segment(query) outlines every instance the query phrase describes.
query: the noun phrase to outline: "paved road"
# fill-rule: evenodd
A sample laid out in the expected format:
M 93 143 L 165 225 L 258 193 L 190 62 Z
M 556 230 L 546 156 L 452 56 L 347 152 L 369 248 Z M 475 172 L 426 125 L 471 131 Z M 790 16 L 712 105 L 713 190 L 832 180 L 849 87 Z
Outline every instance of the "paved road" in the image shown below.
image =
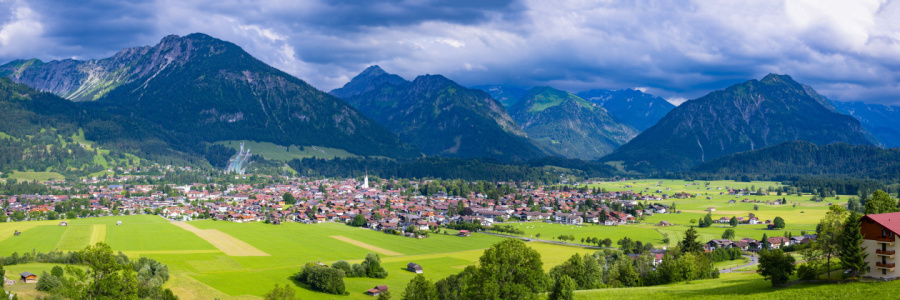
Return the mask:
M 730 273 L 739 269 L 747 268 L 748 267 L 758 264 L 758 257 L 755 255 L 742 255 L 745 257 L 749 258 L 750 260 L 748 264 L 727 269 L 720 270 L 720 273 Z

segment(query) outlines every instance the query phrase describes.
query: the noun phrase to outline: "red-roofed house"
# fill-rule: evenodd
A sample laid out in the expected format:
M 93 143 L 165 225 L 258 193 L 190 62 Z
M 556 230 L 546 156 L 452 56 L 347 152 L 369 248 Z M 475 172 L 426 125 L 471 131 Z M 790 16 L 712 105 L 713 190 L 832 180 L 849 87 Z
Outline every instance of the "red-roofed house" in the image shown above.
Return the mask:
M 869 265 L 869 271 L 863 276 L 878 278 L 896 278 L 900 274 L 896 270 L 895 255 L 898 232 L 900 234 L 900 211 L 895 213 L 873 214 L 862 217 L 861 222 L 860 229 L 864 239 L 861 246 L 865 248 L 868 253 L 867 261 Z

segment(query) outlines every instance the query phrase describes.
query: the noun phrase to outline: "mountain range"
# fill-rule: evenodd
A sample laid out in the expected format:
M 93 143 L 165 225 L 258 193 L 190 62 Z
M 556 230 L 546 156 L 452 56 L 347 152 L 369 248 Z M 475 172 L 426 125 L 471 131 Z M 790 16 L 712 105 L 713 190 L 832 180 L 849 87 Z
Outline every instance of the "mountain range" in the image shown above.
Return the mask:
M 130 118 L 137 118 L 162 127 L 170 135 L 188 139 L 186 150 L 198 150 L 206 143 L 227 140 L 252 140 L 283 145 L 315 145 L 344 149 L 354 154 L 393 157 L 414 157 L 420 155 L 418 150 L 401 142 L 395 135 L 339 98 L 316 89 L 302 80 L 269 66 L 253 57 L 236 45 L 202 34 L 196 33 L 184 37 L 166 36 L 158 45 L 126 49 L 109 58 L 89 61 L 67 60 L 44 63 L 37 60 L 16 61 L 0 66 L 0 75 L 8 75 L 15 81 L 77 101 L 89 101 L 82 106 L 87 109 Z M 114 134 L 121 129 L 121 124 L 107 122 L 95 125 L 105 127 L 98 130 Z
M 474 89 L 479 89 L 484 91 L 491 95 L 491 97 L 501 103 L 504 107 L 509 108 L 513 106 L 524 96 L 528 93 L 528 90 L 516 87 L 503 85 L 480 85 L 472 87 Z
M 884 146 L 893 148 L 900 147 L 900 107 L 875 104 L 868 104 L 860 102 L 841 102 L 836 101 L 832 102 L 838 111 L 852 116 L 860 121 L 862 125 L 872 133 Z
M 509 115 L 504 107 L 484 91 L 464 87 L 440 75 L 427 75 L 419 76 L 410 82 L 384 71 L 377 65 L 366 69 L 341 88 L 333 90 L 332 94 L 341 96 L 360 111 L 394 132 L 404 141 L 416 146 L 428 155 L 466 158 L 479 157 L 506 160 L 525 160 L 547 155 L 529 139 L 527 135 Z
M 102 160 L 121 165 L 145 158 L 160 162 L 220 166 L 233 151 L 214 143 L 227 141 L 248 140 L 286 146 L 319 146 L 342 149 L 354 155 L 405 159 L 429 156 L 496 159 L 502 161 L 525 161 L 548 156 L 622 163 L 627 169 L 645 172 L 689 170 L 697 165 L 738 153 L 800 140 L 819 145 L 841 142 L 851 145 L 900 146 L 900 113 L 896 107 L 829 101 L 809 86 L 794 81 L 790 76 L 773 74 L 716 91 L 676 107 L 661 98 L 634 89 L 585 91 L 577 95 L 546 86 L 524 90 L 507 86 L 481 86 L 469 89 L 441 75 L 421 75 L 410 81 L 375 66 L 368 67 L 342 87 L 327 93 L 256 59 L 236 45 L 199 33 L 183 36 L 166 36 L 157 45 L 129 48 L 105 59 L 41 61 L 36 59 L 16 60 L 0 66 L 0 77 L 10 77 L 0 85 L 5 119 L 0 126 L 0 139 L 17 142 L 0 161 L 23 169 L 95 169 L 101 167 L 88 161 L 88 156 L 107 155 Z M 28 152 L 53 157 L 55 152 L 39 150 L 60 148 L 80 156 L 61 160 L 37 159 L 42 165 L 11 164 L 12 159 Z M 88 153 L 69 147 L 72 143 L 99 147 L 112 154 Z M 34 143 L 24 138 L 51 133 Z
M 638 131 L 632 127 L 623 123 L 608 112 L 602 106 L 596 105 L 567 92 L 548 87 L 534 87 L 510 108 L 510 113 L 530 137 L 538 141 L 542 147 L 550 153 L 558 156 L 588 160 L 597 159 L 611 152 L 638 134 Z
M 855 145 L 877 145 L 877 140 L 852 117 L 838 113 L 824 106 L 816 99 L 821 96 L 786 75 L 769 74 L 761 80 L 752 80 L 731 86 L 724 90 L 715 91 L 700 98 L 688 101 L 674 109 L 657 123 L 603 159 L 607 161 L 622 161 L 627 167 L 637 170 L 677 171 L 688 169 L 695 165 L 729 154 L 757 149 L 789 141 L 804 140 L 820 145 L 838 142 L 843 142 Z

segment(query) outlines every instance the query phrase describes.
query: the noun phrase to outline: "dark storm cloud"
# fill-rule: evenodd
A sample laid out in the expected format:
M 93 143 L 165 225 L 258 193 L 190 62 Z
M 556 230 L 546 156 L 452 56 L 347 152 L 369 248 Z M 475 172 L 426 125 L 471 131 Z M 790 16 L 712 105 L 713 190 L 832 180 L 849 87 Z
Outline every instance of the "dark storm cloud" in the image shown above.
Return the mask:
M 768 73 L 788 74 L 832 99 L 900 104 L 900 22 L 899 1 L 869 0 L 850 1 L 838 0 L 769 0 L 737 2 L 663 0 L 657 1 L 439 1 L 435 0 L 329 1 L 170 0 L 136 1 L 26 1 L 0 2 L 0 35 L 0 62 L 20 58 L 103 58 L 123 48 L 155 44 L 165 35 L 201 32 L 235 43 L 267 63 L 299 77 L 326 91 L 340 86 L 368 65 L 377 64 L 408 79 L 423 74 L 442 74 L 465 85 L 506 84 L 521 86 L 549 85 L 572 91 L 596 88 L 641 88 L 677 103 L 738 82 L 761 78 Z

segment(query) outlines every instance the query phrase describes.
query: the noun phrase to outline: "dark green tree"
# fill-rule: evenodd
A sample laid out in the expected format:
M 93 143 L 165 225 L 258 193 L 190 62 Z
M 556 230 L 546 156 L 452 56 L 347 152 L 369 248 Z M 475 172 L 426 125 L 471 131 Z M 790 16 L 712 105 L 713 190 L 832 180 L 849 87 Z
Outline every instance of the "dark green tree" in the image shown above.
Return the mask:
M 682 252 L 687 253 L 703 253 L 703 248 L 701 243 L 699 240 L 699 236 L 695 228 L 692 225 L 685 233 L 684 239 L 683 239 L 681 244 Z
M 523 241 L 516 239 L 508 239 L 495 244 L 483 253 L 480 259 L 478 271 L 469 283 L 467 298 L 476 299 L 535 299 L 539 293 L 544 292 L 546 288 L 545 277 L 542 267 L 543 266 L 540 255 L 537 251 L 527 246 Z
M 865 202 L 865 214 L 875 214 L 895 212 L 900 211 L 898 208 L 898 204 L 897 200 L 892 198 L 891 195 L 881 190 L 877 190 L 873 193 L 872 197 Z
M 776 229 L 782 229 L 786 227 L 786 225 L 784 219 L 779 216 L 777 216 L 773 221 L 773 228 Z
M 576 287 L 576 282 L 571 278 L 565 275 L 560 276 L 562 277 L 557 278 L 550 294 L 549 295 L 548 300 L 570 300 L 574 299 L 574 291 Z
M 288 205 L 293 205 L 296 203 L 296 199 L 295 198 L 291 193 L 287 192 L 282 196 L 282 200 Z
M 849 270 L 851 277 L 858 278 L 870 267 L 866 261 L 868 254 L 865 247 L 861 247 L 863 239 L 860 229 L 860 225 L 861 219 L 859 214 L 855 212 L 851 212 L 843 225 L 838 256 L 843 267 Z
M 735 230 L 730 228 L 725 230 L 722 236 L 722 239 L 733 239 L 735 236 Z
M 365 218 L 362 214 L 356 214 L 350 224 L 352 226 L 357 227 L 361 227 L 366 225 L 367 224 L 367 220 Z
M 774 250 L 761 250 L 759 253 L 759 265 L 757 273 L 761 275 L 766 279 L 771 281 L 773 286 L 777 286 L 788 282 L 789 278 L 794 272 L 796 268 L 794 264 L 795 261 L 793 257 L 784 253 L 779 249 Z
M 64 271 L 62 267 L 58 266 L 54 266 L 51 270 L 51 274 L 61 279 L 64 274 Z
M 737 216 L 733 216 L 730 220 L 729 222 L 730 226 L 735 227 L 737 227 L 739 223 L 736 217 Z
M 427 300 L 436 299 L 438 296 L 435 284 L 428 280 L 421 274 L 417 274 L 407 285 L 405 290 L 401 299 L 406 300 Z
M 300 298 L 296 296 L 296 292 L 295 289 L 286 284 L 283 287 L 277 284 L 276 283 L 275 287 L 264 295 L 264 300 L 299 300 Z

